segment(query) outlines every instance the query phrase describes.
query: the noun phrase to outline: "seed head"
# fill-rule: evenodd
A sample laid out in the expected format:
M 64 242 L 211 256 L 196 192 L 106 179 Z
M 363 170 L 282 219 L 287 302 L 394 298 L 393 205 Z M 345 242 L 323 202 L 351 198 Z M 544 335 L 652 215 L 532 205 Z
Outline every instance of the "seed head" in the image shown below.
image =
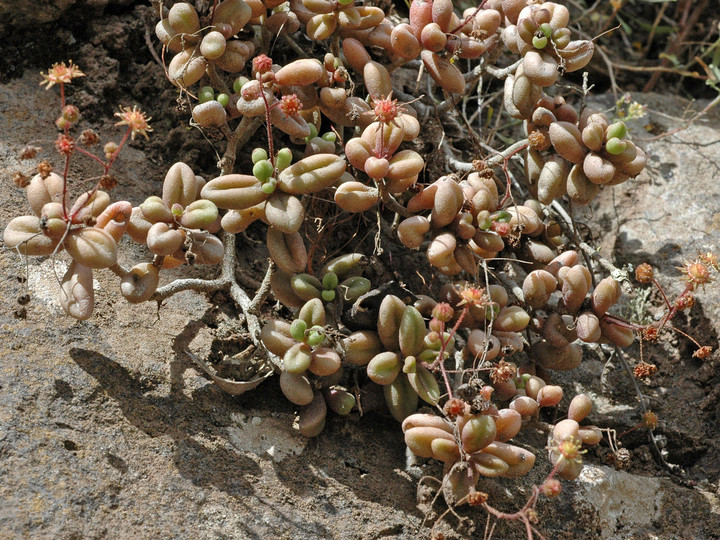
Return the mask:
M 22 148 L 18 159 L 22 160 L 31 159 L 36 157 L 37 153 L 42 148 L 35 146 L 28 144 Z
M 96 132 L 91 129 L 87 129 L 83 131 L 78 139 L 79 142 L 85 146 L 92 146 L 99 143 L 99 137 Z
M 517 372 L 517 368 L 515 364 L 500 360 L 496 366 L 491 370 L 490 377 L 493 383 L 507 382 L 515 377 Z
M 99 183 L 100 187 L 106 190 L 110 190 L 117 186 L 118 182 L 117 178 L 111 175 L 106 174 L 101 176 Z
M 489 496 L 487 493 L 476 491 L 477 492 L 470 493 L 467 498 L 467 501 L 470 506 L 479 506 L 487 502 Z

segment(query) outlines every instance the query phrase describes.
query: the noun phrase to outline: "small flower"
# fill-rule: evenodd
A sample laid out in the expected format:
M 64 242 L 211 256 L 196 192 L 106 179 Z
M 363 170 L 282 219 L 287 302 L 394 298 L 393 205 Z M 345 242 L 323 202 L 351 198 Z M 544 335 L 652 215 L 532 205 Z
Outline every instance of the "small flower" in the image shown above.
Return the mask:
M 107 143 L 103 146 L 103 151 L 107 159 L 111 159 L 113 155 L 117 152 L 119 147 L 117 143 L 111 141 Z
M 126 125 L 131 129 L 132 133 L 131 137 L 134 141 L 136 133 L 140 133 L 148 140 L 148 136 L 147 132 L 151 132 L 152 129 L 147 122 L 152 118 L 147 116 L 135 106 L 131 109 L 127 107 L 120 106 L 120 112 L 114 114 L 122 120 L 115 125 L 117 126 Z
M 262 74 L 270 72 L 272 69 L 272 59 L 266 55 L 262 54 L 255 57 L 252 62 L 253 68 L 253 73 L 257 73 Z
M 458 291 L 461 298 L 460 302 L 458 302 L 458 306 L 463 306 L 467 304 L 472 304 L 478 306 L 485 306 L 491 303 L 484 290 L 486 289 L 474 287 L 467 287 Z
M 46 85 L 46 90 L 57 84 L 70 84 L 72 79 L 85 76 L 85 75 L 70 59 L 69 66 L 66 66 L 64 62 L 53 64 L 47 75 L 41 72 L 42 80 L 40 85 Z
M 684 275 L 684 279 L 688 282 L 688 285 L 691 290 L 695 290 L 699 284 L 703 286 L 712 281 L 709 271 L 702 260 L 699 258 L 692 261 L 684 261 L 683 266 L 678 268 Z
M 452 307 L 447 302 L 437 303 L 434 307 L 432 311 L 432 316 L 433 318 L 446 323 L 450 321 L 454 315 L 454 311 Z
M 708 251 L 708 252 L 699 255 L 699 260 L 712 268 L 717 271 L 720 271 L 720 264 L 717 255 L 712 252 Z

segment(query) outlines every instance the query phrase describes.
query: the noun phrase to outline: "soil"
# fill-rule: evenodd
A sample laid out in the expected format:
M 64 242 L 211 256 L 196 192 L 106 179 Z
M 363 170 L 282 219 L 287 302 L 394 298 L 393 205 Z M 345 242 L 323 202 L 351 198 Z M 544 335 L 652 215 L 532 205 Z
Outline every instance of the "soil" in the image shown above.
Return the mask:
M 446 509 L 441 496 L 433 502 L 437 482 L 419 476 L 442 477 L 441 467 L 433 461 L 407 468 L 403 436 L 396 422 L 382 414 L 331 416 L 321 436 L 307 440 L 297 433 L 294 408 L 284 399 L 275 376 L 241 397 L 225 394 L 196 367 L 185 350 L 214 362 L 245 349 L 247 338 L 237 308 L 226 294 L 179 293 L 158 309 L 154 304 L 130 306 L 117 293 L 117 279 L 108 272 L 95 272 L 96 304 L 92 319 L 79 323 L 65 316 L 56 298 L 65 258 L 22 260 L 14 251 L 0 250 L 2 308 L 0 321 L 0 538 L 294 538 L 430 538 L 432 524 Z M 695 307 L 673 320 L 673 326 L 714 350 L 704 361 L 692 356 L 697 347 L 680 332 L 663 331 L 656 342 L 630 346 L 625 355 L 631 367 L 641 358 L 658 366 L 658 374 L 637 384 L 660 421 L 653 442 L 640 420 L 637 393 L 620 360 L 597 348 L 586 350 L 581 368 L 555 377 L 568 393 L 588 392 L 596 403 L 590 422 L 616 431 L 632 458 L 622 471 L 611 466 L 613 453 L 605 442 L 584 454 L 585 470 L 577 482 L 566 482 L 559 498 L 539 502 L 537 528 L 548 538 L 720 538 L 720 445 L 718 441 L 720 294 L 715 283 L 698 292 Z M 196 173 L 211 179 L 225 144 L 188 125 L 188 114 L 147 45 L 159 53 L 153 30 L 155 20 L 152 8 L 127 2 L 56 2 L 41 16 L 8 16 L 2 26 L 14 29 L 0 56 L 0 198 L 0 224 L 27 212 L 25 193 L 11 183 L 12 174 L 31 171 L 39 159 L 53 159 L 58 93 L 39 88 L 39 73 L 58 61 L 72 59 L 88 75 L 69 87 L 68 99 L 83 112 L 80 128 L 95 128 L 103 141 L 118 139 L 120 130 L 113 126 L 118 105 L 138 105 L 153 117 L 151 139 L 136 138 L 121 154 L 114 197 L 137 203 L 159 192 L 166 169 L 177 160 L 190 163 Z M 683 290 L 678 266 L 699 252 L 720 249 L 720 150 L 720 116 L 714 111 L 673 136 L 651 140 L 653 129 L 660 134 L 684 125 L 689 109 L 700 110 L 705 102 L 689 103 L 676 96 L 635 93 L 632 98 L 648 106 L 648 116 L 631 126 L 649 157 L 649 170 L 626 184 L 605 190 L 589 208 L 574 210 L 579 223 L 601 254 L 619 266 L 651 262 L 669 297 Z M 519 480 L 492 480 L 481 484 L 496 508 L 515 512 L 549 472 L 542 431 L 529 427 L 516 440 L 539 455 L 532 473 Z M 374 219 L 341 216 L 321 201 L 312 210 L 333 226 L 313 236 L 318 258 L 343 248 L 373 250 Z M 405 255 L 400 245 L 386 238 L 377 269 L 377 280 L 401 279 L 411 290 L 435 289 L 438 281 L 421 254 Z M 243 285 L 249 289 L 263 278 L 267 257 L 262 226 L 252 227 L 238 241 Z M 447 538 L 483 538 L 487 514 L 463 507 L 436 522 Z M 654 317 L 663 312 L 663 298 L 655 291 L 645 298 L 637 290 L 623 305 L 625 315 Z M 430 178 L 440 165 L 436 152 L 439 126 L 431 120 L 416 148 L 434 157 L 426 174 Z M 147 257 L 140 246 L 125 238 L 120 245 L 121 261 L 127 267 Z M 498 521 L 493 538 L 525 538 L 524 528 L 517 522 Z M 167 272 L 166 282 L 178 276 L 213 277 L 217 270 L 198 268 Z M 78 159 L 69 176 L 86 179 L 99 173 L 93 165 Z M 42 148 L 36 160 L 19 161 L 20 149 L 29 142 Z M 611 107 L 613 96 L 594 97 L 596 106 Z M 288 314 L 268 302 L 265 313 Z M 456 148 L 472 151 L 472 142 L 457 141 Z M 0 0 L 0 15 L 13 12 Z M 29 293 L 29 304 L 17 302 Z

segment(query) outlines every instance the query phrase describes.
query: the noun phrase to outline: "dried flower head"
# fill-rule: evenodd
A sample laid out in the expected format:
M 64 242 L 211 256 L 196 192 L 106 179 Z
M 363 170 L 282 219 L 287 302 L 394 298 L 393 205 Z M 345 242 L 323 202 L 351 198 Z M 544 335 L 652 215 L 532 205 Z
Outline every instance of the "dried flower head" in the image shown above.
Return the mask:
M 30 177 L 27 175 L 17 170 L 12 176 L 12 181 L 17 187 L 24 188 L 28 186 L 30 182 Z
M 652 267 L 647 263 L 642 263 L 636 267 L 635 272 L 635 277 L 638 282 L 643 284 L 651 282 L 654 276 L 654 271 Z
M 642 336 L 644 340 L 651 341 L 655 341 L 658 337 L 658 331 L 657 327 L 653 326 L 647 326 L 641 330 Z
M 60 63 L 55 63 L 48 72 L 47 74 L 40 72 L 43 79 L 39 85 L 46 85 L 46 90 L 57 84 L 70 84 L 72 79 L 85 76 L 85 75 L 70 59 L 68 67 L 64 62 Z
M 545 134 L 538 130 L 535 130 L 528 135 L 528 141 L 531 148 L 541 150 L 546 149 L 547 144 L 547 138 Z
M 86 146 L 91 146 L 95 145 L 99 143 L 99 137 L 96 132 L 91 129 L 85 129 L 81 134 L 78 139 L 80 143 Z
M 35 146 L 27 144 L 23 147 L 20 152 L 19 159 L 22 160 L 31 159 L 36 157 L 37 153 L 42 148 Z
M 108 174 L 106 174 L 101 176 L 99 183 L 100 187 L 106 190 L 110 190 L 117 186 L 118 182 L 117 178 Z
M 443 411 L 448 417 L 453 418 L 469 413 L 470 409 L 469 404 L 461 399 L 457 398 L 452 398 L 447 401 L 443 407 Z
M 646 411 L 642 417 L 642 424 L 652 430 L 656 429 L 658 425 L 658 418 L 655 413 L 651 411 Z
M 467 495 L 467 501 L 470 506 L 479 506 L 487 502 L 489 497 L 488 493 L 476 491 Z
M 517 368 L 515 364 L 500 360 L 496 366 L 491 370 L 490 377 L 493 383 L 507 382 L 515 377 L 517 373 Z
M 676 299 L 674 305 L 678 310 L 683 310 L 690 309 L 694 306 L 695 302 L 695 297 L 691 292 L 687 291 Z
M 39 163 L 37 167 L 38 173 L 43 179 L 49 176 L 53 169 L 52 165 L 46 160 L 44 160 Z
M 122 120 L 116 124 L 116 126 L 127 125 L 131 132 L 131 136 L 133 140 L 138 132 L 148 139 L 148 135 L 147 132 L 151 132 L 152 130 L 148 123 L 151 117 L 146 117 L 146 115 L 135 106 L 131 109 L 127 107 L 120 106 L 120 112 L 114 114 Z
M 709 346 L 703 346 L 693 353 L 693 357 L 700 359 L 704 359 L 708 358 L 712 351 L 712 348 Z
M 635 377 L 639 379 L 643 379 L 651 376 L 656 373 L 658 368 L 655 364 L 650 364 L 642 361 L 633 368 L 633 373 Z

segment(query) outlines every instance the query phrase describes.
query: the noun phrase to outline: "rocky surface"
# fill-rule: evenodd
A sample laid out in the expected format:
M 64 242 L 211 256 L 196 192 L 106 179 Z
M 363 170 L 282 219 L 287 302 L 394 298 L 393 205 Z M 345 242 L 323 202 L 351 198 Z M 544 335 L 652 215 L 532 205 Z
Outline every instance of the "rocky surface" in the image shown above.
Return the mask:
M 0 322 L 0 538 L 294 538 L 429 538 L 431 529 L 423 525 L 424 511 L 445 512 L 440 501 L 434 506 L 416 503 L 416 479 L 405 472 L 405 450 L 400 430 L 393 421 L 374 415 L 332 418 L 321 436 L 306 441 L 293 429 L 294 413 L 273 379 L 239 398 L 225 395 L 194 367 L 184 350 L 203 355 L 233 354 L 244 347 L 234 308 L 224 295 L 203 296 L 185 292 L 169 300 L 158 312 L 155 305 L 128 306 L 119 296 L 114 275 L 96 272 L 96 312 L 91 320 L 77 323 L 63 315 L 56 301 L 63 258 L 23 261 L 14 251 L 0 250 L 2 308 Z M 717 352 L 703 362 L 691 356 L 696 347 L 682 336 L 667 332 L 657 344 L 646 345 L 644 355 L 659 366 L 659 376 L 640 386 L 660 418 L 658 446 L 672 469 L 658 465 L 645 430 L 637 430 L 621 440 L 633 455 L 627 472 L 605 466 L 606 447 L 591 450 L 584 458 L 588 465 L 577 483 L 566 483 L 559 499 L 540 501 L 538 529 L 549 538 L 681 538 L 718 539 L 720 508 L 717 495 L 720 449 L 716 439 L 719 404 Z M 670 137 L 640 143 L 649 154 L 650 171 L 632 182 L 607 190 L 591 210 L 576 210 L 577 217 L 590 225 L 602 254 L 623 264 L 652 263 L 670 294 L 681 291 L 677 266 L 701 250 L 720 248 L 720 188 L 715 180 L 720 166 L 720 117 L 715 113 Z M 39 157 L 51 157 L 55 98 L 37 85 L 39 68 L 0 86 L 0 198 L 0 225 L 28 210 L 23 192 L 8 181 L 13 173 L 30 167 L 16 158 L 29 140 L 47 149 Z M 636 393 L 617 360 L 606 365 L 590 354 L 580 370 L 564 375 L 560 384 L 573 392 L 588 391 L 598 407 L 589 420 L 622 433 L 639 422 Z M 121 183 L 113 195 L 136 203 L 157 192 L 166 165 L 151 161 L 140 149 L 130 147 L 120 160 Z M 536 470 L 520 481 L 488 481 L 485 485 L 498 509 L 514 512 L 549 471 L 542 435 L 531 429 L 520 440 L 538 450 Z M 696 307 L 673 323 L 716 350 L 720 325 L 720 301 L 717 285 L 699 293 Z M 663 132 L 678 127 L 686 104 L 674 97 L 634 96 L 649 106 L 649 119 Z M 440 528 L 448 537 L 472 537 L 466 524 L 449 515 Z M 501 523 L 494 538 L 524 538 L 520 523 Z M 27 291 L 31 297 L 26 319 L 15 319 L 16 299 Z M 486 521 L 483 511 L 462 509 L 478 526 L 473 537 L 480 537 Z M 121 248 L 126 265 L 143 255 L 129 240 Z M 93 123 L 103 138 L 118 136 L 109 119 Z M 662 303 L 654 293 L 642 307 L 659 314 Z M 421 471 L 437 477 L 442 471 L 434 464 L 426 464 Z M 76 178 L 94 174 L 91 167 L 72 170 Z M 635 140 L 651 137 L 637 127 Z M 153 138 L 164 136 L 157 126 Z M 640 352 L 630 349 L 631 361 Z

